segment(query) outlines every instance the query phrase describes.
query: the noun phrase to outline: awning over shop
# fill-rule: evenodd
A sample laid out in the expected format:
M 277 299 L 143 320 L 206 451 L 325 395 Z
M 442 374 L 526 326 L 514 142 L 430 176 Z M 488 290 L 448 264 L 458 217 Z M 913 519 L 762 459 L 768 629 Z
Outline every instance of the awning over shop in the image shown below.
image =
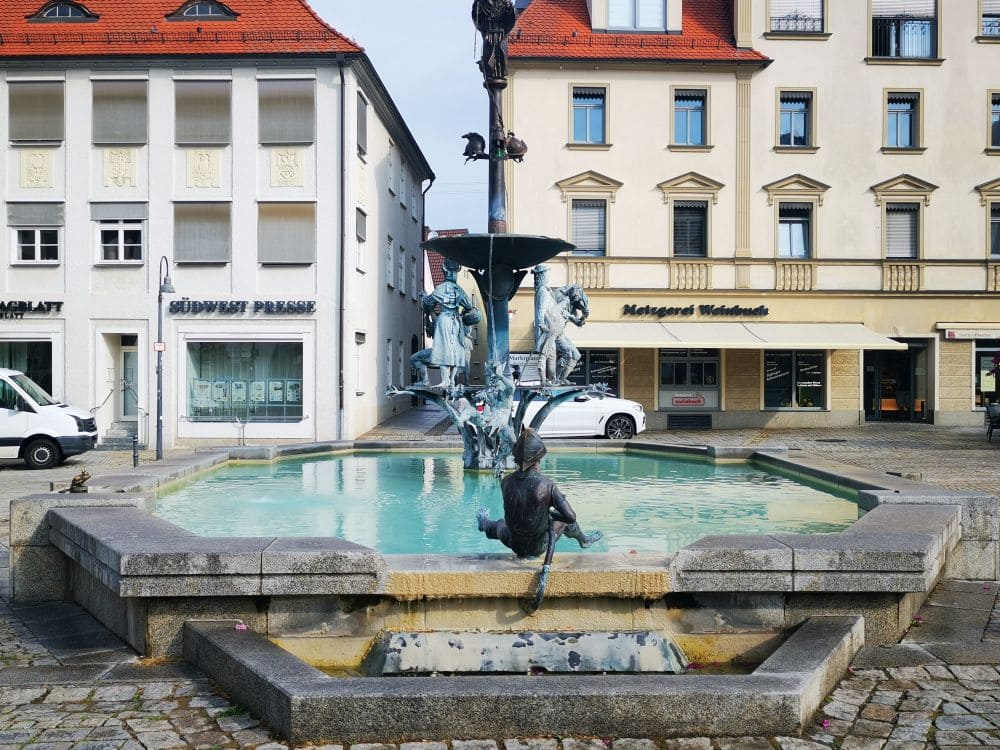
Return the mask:
M 686 323 L 641 321 L 637 322 L 588 322 L 581 328 L 568 333 L 577 348 L 632 348 L 805 349 L 905 350 L 907 345 L 884 336 L 858 323 L 757 323 L 723 322 Z

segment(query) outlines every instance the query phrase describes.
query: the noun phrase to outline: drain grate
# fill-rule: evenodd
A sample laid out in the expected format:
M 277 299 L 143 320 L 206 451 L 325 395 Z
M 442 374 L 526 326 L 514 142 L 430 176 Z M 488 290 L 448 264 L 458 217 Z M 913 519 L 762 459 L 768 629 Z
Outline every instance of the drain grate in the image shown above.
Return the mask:
M 667 429 L 693 430 L 712 429 L 712 418 L 710 414 L 669 414 L 667 417 Z

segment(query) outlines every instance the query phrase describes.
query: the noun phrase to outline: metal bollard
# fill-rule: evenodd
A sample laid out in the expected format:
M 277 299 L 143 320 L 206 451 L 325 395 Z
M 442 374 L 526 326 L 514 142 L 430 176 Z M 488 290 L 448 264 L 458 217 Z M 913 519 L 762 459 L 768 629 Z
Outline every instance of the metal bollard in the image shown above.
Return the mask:
M 139 464 L 139 442 L 138 435 L 136 434 L 132 436 L 132 458 L 133 468 L 137 468 Z

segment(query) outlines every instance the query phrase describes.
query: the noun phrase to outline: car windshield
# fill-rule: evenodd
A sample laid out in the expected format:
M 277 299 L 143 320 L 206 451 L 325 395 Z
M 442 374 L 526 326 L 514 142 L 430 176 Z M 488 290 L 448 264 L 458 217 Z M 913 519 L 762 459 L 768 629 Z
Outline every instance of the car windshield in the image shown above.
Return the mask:
M 20 374 L 11 376 L 11 380 L 40 406 L 55 405 L 60 403 L 56 400 L 37 384 L 25 375 Z

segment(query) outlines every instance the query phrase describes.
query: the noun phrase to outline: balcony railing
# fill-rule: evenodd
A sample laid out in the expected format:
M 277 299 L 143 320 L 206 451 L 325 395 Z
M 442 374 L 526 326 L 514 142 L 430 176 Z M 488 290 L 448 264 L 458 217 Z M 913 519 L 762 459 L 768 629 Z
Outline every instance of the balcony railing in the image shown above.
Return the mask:
M 872 56 L 890 58 L 936 58 L 936 20 L 906 16 L 896 16 L 894 17 L 876 17 L 872 19 Z
M 824 30 L 823 20 L 822 16 L 817 17 L 807 15 L 800 13 L 792 13 L 782 16 L 772 16 L 770 20 L 770 31 L 775 32 L 816 33 L 822 33 Z
M 982 23 L 982 36 L 996 37 L 1000 37 L 1000 16 L 983 16 Z

